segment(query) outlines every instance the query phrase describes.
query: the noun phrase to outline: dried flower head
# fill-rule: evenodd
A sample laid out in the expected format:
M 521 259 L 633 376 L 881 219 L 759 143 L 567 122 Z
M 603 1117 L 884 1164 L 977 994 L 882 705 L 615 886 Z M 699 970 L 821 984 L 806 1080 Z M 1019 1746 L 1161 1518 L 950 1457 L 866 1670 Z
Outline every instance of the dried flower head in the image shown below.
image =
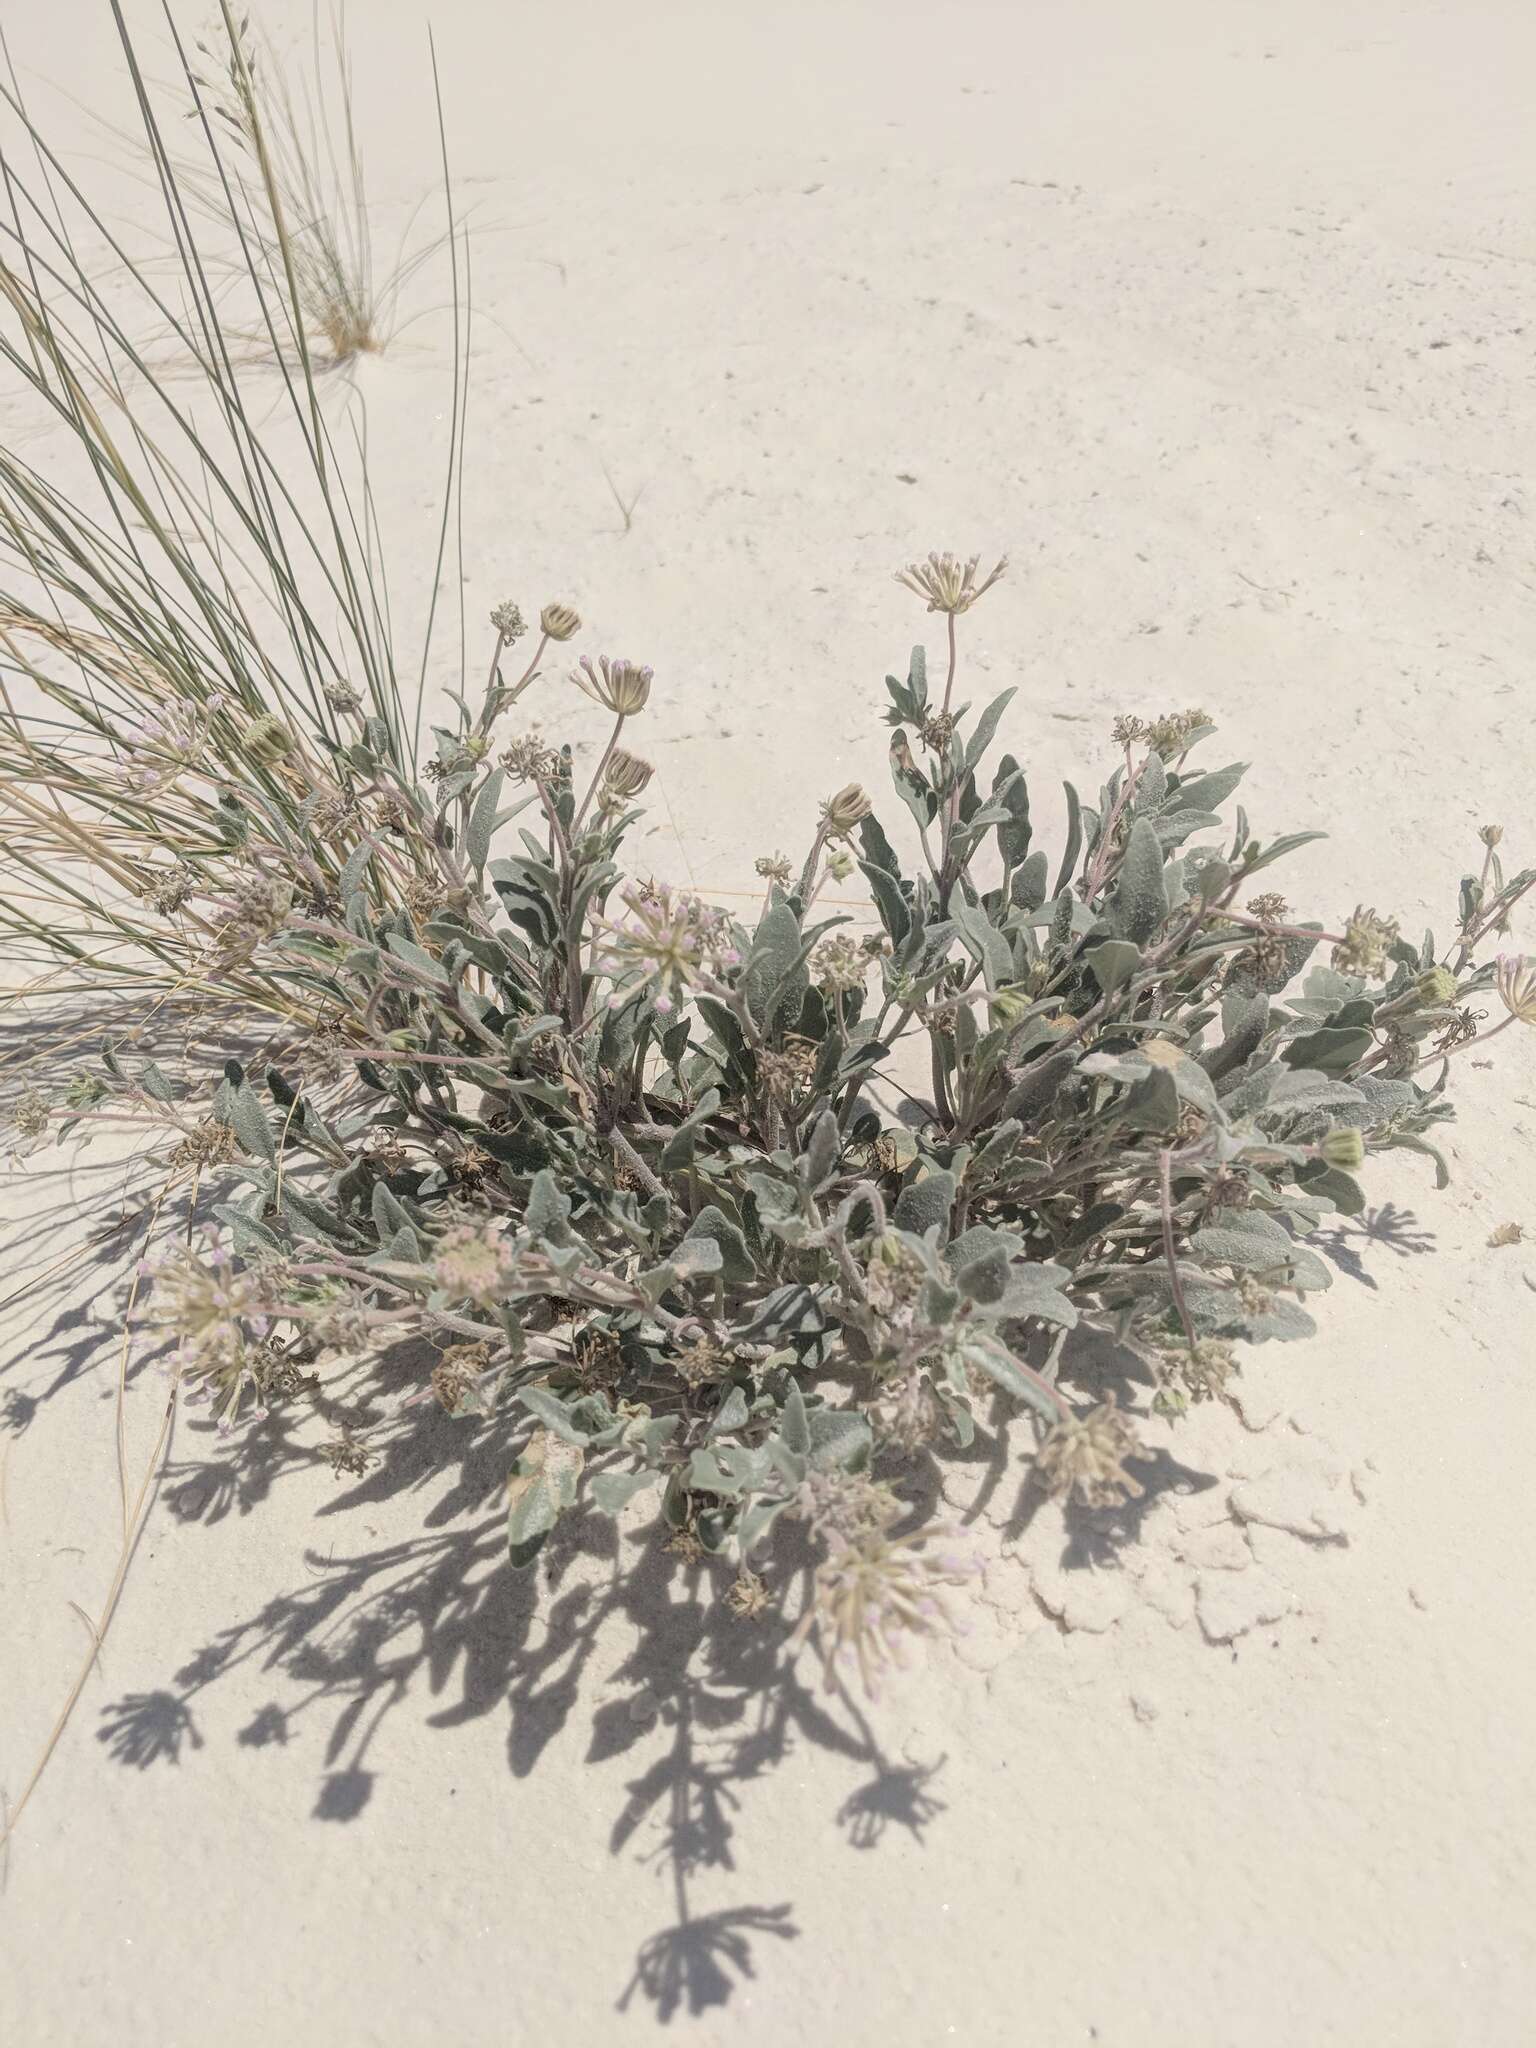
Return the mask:
M 321 842 L 334 842 L 347 832 L 357 828 L 361 820 L 361 808 L 356 798 L 332 785 L 320 785 L 314 789 L 301 808 L 312 832 Z
M 1536 958 L 1501 953 L 1496 960 L 1495 986 L 1501 1001 L 1511 1017 L 1522 1023 L 1536 1025 Z
M 1111 1398 L 1081 1415 L 1066 1415 L 1049 1429 L 1036 1455 L 1035 1468 L 1048 1492 L 1054 1497 L 1094 1507 L 1115 1506 L 1144 1492 L 1142 1484 L 1124 1468 L 1126 1461 L 1144 1455 L 1138 1436 Z
M 808 1041 L 797 1039 L 789 1042 L 781 1052 L 766 1048 L 757 1054 L 758 1082 L 772 1101 L 784 1104 L 791 1102 L 810 1087 L 814 1079 L 817 1063 L 817 1048 Z
M 264 942 L 276 936 L 286 925 L 293 907 L 294 887 L 288 880 L 258 872 L 244 876 L 235 882 L 226 916 L 218 934 L 218 951 L 223 960 L 231 962 L 248 957 Z
M 1213 1210 L 1220 1208 L 1246 1208 L 1253 1198 L 1253 1189 L 1245 1177 L 1229 1167 L 1219 1167 L 1206 1183 L 1206 1209 Z
M 781 854 L 757 857 L 754 866 L 755 871 L 759 877 L 782 886 L 788 886 L 794 873 L 788 858 Z
M 341 715 L 354 715 L 362 710 L 362 698 L 354 686 L 344 681 L 337 681 L 325 686 L 324 695 L 327 703 L 332 710 Z
M 585 657 L 570 673 L 570 680 L 586 695 L 619 717 L 634 716 L 646 707 L 653 679 L 653 669 L 627 660 L 601 656 L 595 665 L 590 657 Z
M 1496 1227 L 1490 1234 L 1487 1241 L 1490 1248 L 1503 1248 L 1522 1243 L 1525 1234 L 1522 1225 L 1517 1222 L 1510 1221 Z
M 1399 939 L 1398 921 L 1380 918 L 1374 910 L 1359 906 L 1346 924 L 1343 939 L 1333 947 L 1331 957 L 1333 966 L 1342 972 L 1368 977 L 1381 975 L 1386 969 L 1389 948 Z
M 576 1334 L 572 1344 L 572 1355 L 577 1381 L 585 1393 L 612 1388 L 617 1384 L 623 1373 L 623 1354 L 619 1338 L 610 1328 L 590 1327 Z
M 926 1371 L 920 1365 L 908 1369 L 886 1385 L 874 1404 L 873 1415 L 881 1437 L 903 1453 L 908 1455 L 939 1438 L 944 1425 L 944 1411 Z
M 1248 913 L 1269 925 L 1286 923 L 1291 915 L 1290 907 L 1284 896 L 1277 892 L 1270 891 L 1260 893 L 1249 900 L 1247 907 Z
M 930 553 L 925 561 L 910 564 L 896 574 L 895 581 L 925 600 L 928 611 L 957 615 L 967 612 L 1005 572 L 1008 566 L 1006 558 L 1000 558 L 986 577 L 978 582 L 979 555 L 963 560 L 951 554 Z
M 853 992 L 863 988 L 872 961 L 858 941 L 844 934 L 837 934 L 821 942 L 812 955 L 811 964 L 812 977 L 820 987 L 835 995 Z
M 363 1477 L 375 1462 L 374 1456 L 359 1440 L 351 1429 L 344 1428 L 337 1437 L 320 1446 L 320 1455 L 338 1479 L 344 1476 Z
M 1127 747 L 1143 742 L 1164 759 L 1172 759 L 1185 752 L 1196 735 L 1212 724 L 1209 715 L 1199 708 L 1192 707 L 1182 711 L 1164 713 L 1150 720 L 1135 716 L 1119 716 L 1112 724 L 1112 736 L 1117 745 Z
M 519 736 L 511 741 L 500 757 L 501 766 L 518 781 L 551 782 L 560 772 L 560 758 L 557 752 L 546 744 L 536 732 Z
M 526 632 L 526 625 L 520 609 L 516 603 L 509 600 L 500 604 L 490 612 L 490 622 L 495 630 L 502 645 L 510 644 Z
M 871 800 L 860 784 L 850 783 L 822 804 L 823 829 L 828 836 L 847 836 L 863 820 L 871 815 L 873 808 Z
M 490 1347 L 482 1341 L 452 1345 L 444 1351 L 432 1371 L 430 1383 L 433 1395 L 448 1415 L 456 1415 L 490 1365 Z
M 756 1573 L 743 1566 L 725 1595 L 727 1606 L 735 1617 L 742 1620 L 755 1620 L 772 1605 L 772 1596 L 764 1580 Z
M 581 629 L 582 621 L 577 612 L 569 605 L 557 601 L 545 605 L 540 614 L 541 632 L 551 640 L 562 643 L 570 640 Z
M 173 915 L 182 908 L 196 890 L 199 879 L 195 870 L 186 863 L 177 861 L 172 867 L 147 876 L 140 888 L 141 899 L 162 915 Z
M 205 1171 L 233 1162 L 239 1147 L 231 1124 L 216 1118 L 202 1120 L 172 1148 L 167 1162 L 173 1173 L 199 1175 Z

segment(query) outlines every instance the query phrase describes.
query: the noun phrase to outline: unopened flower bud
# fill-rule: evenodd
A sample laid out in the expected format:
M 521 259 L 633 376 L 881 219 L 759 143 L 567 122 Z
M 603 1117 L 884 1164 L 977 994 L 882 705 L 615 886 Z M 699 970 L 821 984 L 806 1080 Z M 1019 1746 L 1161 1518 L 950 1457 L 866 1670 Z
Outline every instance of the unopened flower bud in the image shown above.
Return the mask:
M 580 629 L 582 622 L 575 609 L 563 603 L 553 602 L 544 607 L 540 615 L 541 632 L 550 639 L 559 642 L 569 641 Z
M 1415 990 L 1419 1002 L 1426 1007 L 1440 1007 L 1451 1003 L 1457 995 L 1458 987 L 1455 975 L 1446 967 L 1436 966 L 1421 973 L 1416 979 Z
M 275 713 L 262 713 L 255 718 L 245 727 L 241 737 L 241 745 L 248 758 L 260 764 L 271 763 L 283 758 L 293 750 L 293 737 L 283 719 Z
M 1488 824 L 1479 829 L 1478 837 L 1486 847 L 1491 849 L 1500 844 L 1504 835 L 1502 825 Z
M 871 815 L 873 807 L 870 798 L 858 783 L 850 783 L 823 804 L 823 820 L 827 832 L 834 836 L 847 836 L 860 821 Z
M 1345 1170 L 1359 1169 L 1364 1159 L 1364 1143 L 1360 1130 L 1348 1127 L 1341 1127 L 1330 1131 L 1324 1136 L 1318 1148 L 1321 1156 L 1330 1166 Z

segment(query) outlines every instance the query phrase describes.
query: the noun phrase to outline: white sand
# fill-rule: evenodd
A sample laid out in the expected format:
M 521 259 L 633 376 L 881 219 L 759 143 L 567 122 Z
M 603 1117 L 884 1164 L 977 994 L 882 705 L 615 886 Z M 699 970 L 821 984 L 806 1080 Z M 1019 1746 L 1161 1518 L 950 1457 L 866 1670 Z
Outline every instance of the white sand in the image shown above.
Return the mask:
M 1536 2010 L 1531 1328 L 1536 1253 L 1485 1245 L 1495 1223 L 1536 1220 L 1536 1045 L 1506 1033 L 1491 1072 L 1464 1065 L 1448 1194 L 1403 1155 L 1375 1172 L 1411 1247 L 1346 1232 L 1321 1339 L 1253 1357 L 1238 1417 L 1198 1415 L 1169 1441 L 1193 1478 L 1096 1563 L 1044 1515 L 1012 1543 L 1019 1468 L 996 1479 L 975 1525 L 989 1563 L 974 1630 L 865 1715 L 823 1701 L 693 1585 L 562 1548 L 543 1602 L 498 1570 L 497 1469 L 440 1431 L 441 1467 L 339 1486 L 294 1443 L 241 1466 L 185 1422 L 113 1634 L 13 1849 L 1 1912 L 0 2032 L 17 2046 L 609 2041 L 673 2026 L 702 2042 L 1515 2048 Z M 1049 822 L 1062 773 L 1099 773 L 1112 714 L 1195 701 L 1217 714 L 1263 828 L 1335 827 L 1285 872 L 1292 899 L 1331 917 L 1371 900 L 1443 930 L 1480 821 L 1503 820 L 1517 860 L 1536 857 L 1531 776 L 1534 18 L 1513 0 L 949 4 L 441 0 L 435 25 L 459 192 L 479 209 L 465 598 L 574 599 L 604 645 L 657 666 L 647 737 L 665 788 L 642 858 L 717 889 L 750 888 L 752 855 L 801 841 L 819 795 L 880 768 L 880 680 L 926 623 L 890 572 L 928 546 L 1008 550 L 1016 569 L 968 624 L 973 679 L 1023 683 L 1009 736 Z M 115 1554 L 110 1269 L 85 1256 L 5 1311 L 2 1385 L 23 1397 L 6 1438 L 0 1775 L 14 1797 L 76 1666 Z M 420 598 L 449 360 L 445 323 L 427 318 L 362 370 L 405 617 Z M 386 217 L 429 181 L 433 140 L 417 0 L 353 6 L 359 88 Z M 44 1272 L 112 1182 L 94 1155 L 45 1153 L 6 1192 L 5 1291 Z M 7 20 L 24 75 L 123 111 L 106 0 L 49 0 Z M 152 1440 L 158 1395 L 146 1381 L 128 1403 L 136 1459 Z

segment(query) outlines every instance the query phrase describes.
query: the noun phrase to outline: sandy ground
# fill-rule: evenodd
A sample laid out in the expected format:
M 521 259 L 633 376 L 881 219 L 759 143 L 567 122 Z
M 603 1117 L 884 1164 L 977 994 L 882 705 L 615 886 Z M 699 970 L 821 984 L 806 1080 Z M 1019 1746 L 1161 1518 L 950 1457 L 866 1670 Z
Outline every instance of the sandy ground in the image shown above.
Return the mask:
M 501 1571 L 495 1471 L 445 1430 L 415 1466 L 337 1485 L 302 1439 L 272 1435 L 235 1464 L 212 1436 L 182 1423 L 114 1632 L 11 1854 L 0 1914 L 6 2040 L 51 2044 L 610 2042 L 669 2026 L 704 2043 L 1515 2046 L 1536 2006 L 1531 1327 L 1536 1254 L 1486 1244 L 1497 1223 L 1536 1225 L 1536 1044 L 1507 1033 L 1492 1070 L 1465 1069 L 1447 1194 L 1402 1154 L 1377 1173 L 1378 1210 L 1327 1240 L 1338 1271 L 1321 1339 L 1254 1357 L 1238 1414 L 1199 1415 L 1172 1438 L 1157 1494 L 1118 1526 L 1021 1515 L 1016 1474 L 969 1467 L 951 1489 L 988 1564 L 973 1629 L 867 1712 L 826 1700 L 687 1578 L 629 1573 L 588 1533 L 557 1547 L 543 1589 Z M 1010 733 L 1047 819 L 1061 773 L 1101 773 L 1113 713 L 1195 701 L 1217 714 L 1265 828 L 1333 827 L 1287 871 L 1291 897 L 1327 917 L 1373 901 L 1443 928 L 1479 822 L 1498 819 L 1530 860 L 1533 396 L 1532 14 L 1513 0 L 1298 0 L 733 4 L 441 0 L 434 22 L 458 191 L 478 214 L 465 577 L 467 608 L 571 597 L 607 646 L 654 662 L 655 867 L 717 890 L 750 888 L 753 855 L 798 842 L 826 790 L 880 772 L 879 685 L 924 622 L 890 573 L 929 546 L 1008 550 L 1015 570 L 973 619 L 972 675 L 1023 686 Z M 118 1202 L 125 1166 L 52 1151 L 13 1173 L 5 1193 L 0 1776 L 13 1797 L 72 1677 L 115 1556 L 116 1255 L 82 1238 Z M 361 368 L 403 618 L 418 608 L 448 385 L 441 279 L 422 278 L 395 346 Z M 398 210 L 429 181 L 433 141 L 420 7 L 374 0 L 352 18 L 380 206 Z M 106 0 L 9 10 L 11 51 L 34 89 L 123 110 Z M 146 1381 L 128 1402 L 133 1458 L 148 1455 L 160 1398 Z

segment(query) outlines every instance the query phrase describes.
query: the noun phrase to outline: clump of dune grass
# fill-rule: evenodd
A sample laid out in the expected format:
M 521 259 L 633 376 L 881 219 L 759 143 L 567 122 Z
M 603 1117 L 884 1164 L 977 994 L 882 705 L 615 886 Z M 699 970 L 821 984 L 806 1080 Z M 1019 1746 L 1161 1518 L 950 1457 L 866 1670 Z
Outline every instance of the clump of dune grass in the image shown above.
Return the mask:
M 444 245 L 441 235 L 408 247 L 417 216 L 413 212 L 393 261 L 381 267 L 376 258 L 364 161 L 357 130 L 353 76 L 344 9 L 334 14 L 324 36 L 316 6 L 308 70 L 283 62 L 271 40 L 254 30 L 249 13 L 234 21 L 226 2 L 223 34 L 195 43 L 196 117 L 212 124 L 227 146 L 216 165 L 179 157 L 175 166 L 180 187 L 206 216 L 248 247 L 273 285 L 284 285 L 302 314 L 306 336 L 320 361 L 335 367 L 384 347 L 396 328 L 401 293 L 408 282 Z
M 191 48 L 168 17 L 180 75 L 169 96 L 155 88 L 115 0 L 112 11 L 164 222 L 163 238 L 127 236 L 36 119 L 15 73 L 0 88 L 0 355 L 13 427 L 0 451 L 0 916 L 9 1006 L 130 994 L 146 1017 L 187 1006 L 313 1037 L 335 1010 L 302 962 L 271 976 L 239 943 L 287 906 L 331 898 L 360 839 L 381 846 L 361 884 L 370 901 L 399 903 L 445 860 L 411 795 L 436 601 L 408 666 L 399 655 L 366 474 L 343 386 L 327 397 L 324 370 L 384 336 L 399 270 L 377 289 L 345 72 L 342 170 L 329 196 L 295 104 L 252 72 L 249 27 L 224 2 L 215 44 Z M 432 587 L 445 561 L 458 483 L 467 312 L 459 288 L 464 253 L 445 178 L 454 321 L 453 382 Z M 93 1631 L 92 1657 L 110 1620 L 149 1496 L 154 1459 L 134 1499 L 125 1491 L 123 1552 Z M 168 1182 L 197 1178 L 221 1150 L 195 1115 L 173 1140 Z M 22 1151 L 43 1136 L 26 1067 L 0 1076 Z M 81 1065 L 62 1093 L 77 1120 L 91 1117 L 102 1087 Z M 226 312 L 231 261 L 263 349 Z M 133 1089 L 164 1109 L 173 1091 L 158 1069 L 134 1070 Z M 203 80 L 213 48 L 239 108 L 220 107 Z M 262 891 L 271 848 L 302 880 Z M 169 279 L 158 248 L 167 238 L 176 254 Z M 189 167 L 188 132 L 203 154 Z
M 305 339 L 324 304 L 316 292 L 331 260 L 292 202 L 293 157 L 273 147 L 246 55 L 247 30 L 225 3 L 226 71 L 245 91 L 246 121 L 216 119 L 191 51 L 184 49 L 179 104 L 159 105 L 125 28 L 122 45 L 178 266 L 173 288 L 163 287 L 157 262 L 119 236 L 31 116 L 18 88 L 8 87 L 0 250 L 0 357 L 50 452 L 35 464 L 17 435 L 0 452 L 0 800 L 14 867 L 32 886 L 11 892 L 0 913 L 22 956 L 52 963 L 51 988 L 104 979 L 152 991 L 185 974 L 163 920 L 210 937 L 207 915 L 185 901 L 214 863 L 266 836 L 299 858 L 311 893 L 334 888 L 349 840 L 337 820 L 389 821 L 393 850 L 368 887 L 398 893 L 418 856 L 408 796 L 433 619 L 430 611 L 412 675 L 401 672 L 359 440 L 344 409 L 325 403 L 319 362 Z M 234 195 L 254 158 L 270 230 L 236 237 L 243 282 L 276 364 L 253 365 L 228 328 L 204 243 L 223 239 L 190 194 L 167 136 L 189 112 L 205 148 L 204 180 Z M 453 397 L 436 552 L 442 567 L 457 481 L 463 321 L 456 291 Z M 233 962 L 219 975 L 222 991 L 253 999 L 263 992 Z M 169 335 L 178 361 L 171 368 L 146 338 Z M 313 1020 L 301 977 L 284 999 Z

